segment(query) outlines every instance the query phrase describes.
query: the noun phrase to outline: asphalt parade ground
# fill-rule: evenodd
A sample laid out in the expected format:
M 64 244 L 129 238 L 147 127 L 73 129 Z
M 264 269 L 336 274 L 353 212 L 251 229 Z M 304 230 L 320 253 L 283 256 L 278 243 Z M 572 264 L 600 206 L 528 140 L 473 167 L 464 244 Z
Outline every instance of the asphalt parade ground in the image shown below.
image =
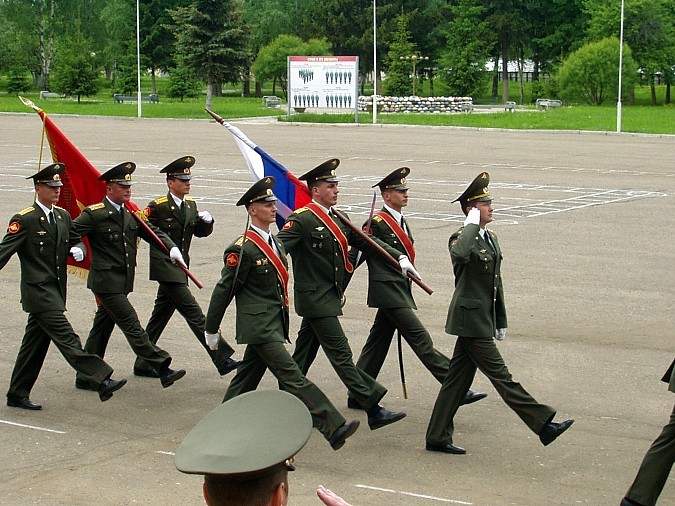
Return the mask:
M 424 434 L 439 385 L 404 345 L 408 400 L 403 397 L 394 345 L 378 380 L 390 390 L 382 405 L 408 414 L 400 423 L 370 432 L 363 412 L 346 409 L 347 392 L 321 351 L 308 375 L 348 419 L 361 419 L 361 429 L 336 453 L 316 430 L 296 460 L 297 470 L 289 475 L 290 505 L 319 505 L 314 489 L 322 483 L 356 506 L 378 505 L 617 505 L 631 482 L 647 449 L 668 419 L 674 399 L 660 379 L 675 355 L 675 198 L 675 138 L 671 136 L 566 132 L 535 132 L 399 126 L 283 124 L 258 120 L 234 122 L 255 142 L 298 176 L 330 157 L 341 158 L 339 204 L 359 225 L 368 217 L 373 184 L 397 167 L 410 166 L 410 201 L 405 213 L 415 238 L 418 271 L 435 292 L 430 296 L 414 287 L 420 319 L 430 331 L 439 350 L 452 355 L 455 338 L 444 333 L 446 313 L 453 290 L 453 275 L 447 247 L 448 237 L 463 221 L 458 204 L 450 203 L 481 170 L 491 173 L 495 220 L 491 227 L 498 235 L 504 255 L 502 267 L 509 324 L 507 338 L 498 345 L 512 374 L 537 400 L 558 409 L 557 419 L 572 417 L 577 423 L 547 448 L 503 402 L 479 372 L 472 388 L 489 393 L 485 400 L 459 409 L 454 442 L 468 450 L 464 457 L 426 452 Z M 52 345 L 31 397 L 44 410 L 27 411 L 0 405 L 0 505 L 57 505 L 202 504 L 201 477 L 182 475 L 173 466 L 173 451 L 197 421 L 220 403 L 232 375 L 221 378 L 181 317 L 175 314 L 159 343 L 188 375 L 167 390 L 156 380 L 132 376 L 133 353 L 118 329 L 111 339 L 105 360 L 129 383 L 104 404 L 95 393 L 74 389 L 75 373 Z M 220 274 L 223 250 L 245 228 L 245 211 L 234 204 L 253 181 L 230 132 L 210 120 L 163 120 L 52 116 L 54 122 L 101 172 L 125 160 L 137 163 L 132 199 L 142 207 L 168 190 L 159 169 L 182 155 L 194 155 L 192 196 L 215 217 L 215 231 L 209 238 L 193 240 L 191 269 L 205 288 L 192 290 L 204 311 Z M 38 170 L 42 124 L 37 114 L 0 114 L 0 222 L 4 224 L 33 201 L 31 182 L 24 179 Z M 19 262 L 15 256 L 0 274 L 3 314 L 0 320 L 0 390 L 5 394 L 27 318 L 19 303 Z M 363 266 L 350 284 L 342 324 L 357 358 L 376 312 L 365 305 L 367 273 Z M 70 276 L 67 317 L 84 342 L 91 324 L 96 304 L 83 279 Z M 132 301 L 144 325 L 149 319 L 157 286 L 148 279 L 148 245 L 141 245 Z M 222 329 L 227 340 L 234 345 L 234 306 L 227 311 Z M 658 504 L 675 504 L 675 476 L 671 476 Z M 277 385 L 269 373 L 259 388 L 274 389 Z M 298 330 L 299 317 L 291 318 L 291 336 Z M 236 357 L 243 356 L 243 346 L 236 345 Z

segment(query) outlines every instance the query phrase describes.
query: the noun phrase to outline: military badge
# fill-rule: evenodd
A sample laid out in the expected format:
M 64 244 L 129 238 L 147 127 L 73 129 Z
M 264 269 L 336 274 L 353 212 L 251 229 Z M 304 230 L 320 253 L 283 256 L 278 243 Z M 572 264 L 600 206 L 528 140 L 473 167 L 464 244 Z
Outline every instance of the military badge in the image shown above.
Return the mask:
M 236 267 L 239 262 L 239 257 L 238 255 L 234 253 L 230 253 L 226 258 L 226 264 L 230 267 Z
M 292 221 L 288 221 L 284 224 L 283 229 L 283 230 L 290 229 L 292 227 L 293 223 Z
M 13 234 L 18 232 L 20 230 L 20 226 L 19 222 L 15 221 L 13 221 L 8 227 L 8 232 Z

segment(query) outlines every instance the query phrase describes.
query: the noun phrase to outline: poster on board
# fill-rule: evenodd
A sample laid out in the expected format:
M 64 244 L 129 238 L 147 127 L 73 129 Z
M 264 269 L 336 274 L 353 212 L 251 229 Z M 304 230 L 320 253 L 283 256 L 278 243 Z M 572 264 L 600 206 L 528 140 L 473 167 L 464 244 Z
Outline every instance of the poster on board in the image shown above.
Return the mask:
M 346 112 L 346 110 L 357 110 L 358 76 L 358 56 L 288 56 L 288 101 L 289 115 L 292 108 L 299 112 L 303 112 L 308 109 L 315 109 L 324 112 Z

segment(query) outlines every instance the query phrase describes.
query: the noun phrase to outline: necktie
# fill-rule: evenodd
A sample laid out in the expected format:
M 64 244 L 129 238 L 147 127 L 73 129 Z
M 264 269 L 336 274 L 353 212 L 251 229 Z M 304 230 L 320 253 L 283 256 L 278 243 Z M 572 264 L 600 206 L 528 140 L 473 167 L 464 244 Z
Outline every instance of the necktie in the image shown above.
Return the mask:
M 184 218 L 185 216 L 185 202 L 183 201 L 181 201 L 180 208 L 180 212 L 182 217 Z
M 490 238 L 489 234 L 486 229 L 484 232 L 484 239 L 490 248 L 490 249 L 494 251 L 494 247 Z
M 54 215 L 54 211 L 52 210 L 49 214 L 49 215 L 48 219 L 53 231 L 56 232 L 57 228 L 55 219 Z
M 402 215 L 401 217 L 401 227 L 405 234 L 408 235 L 408 232 L 407 225 Z
M 272 249 L 276 254 L 276 250 L 274 242 L 272 238 L 272 237 L 271 233 L 268 237 L 268 243 Z

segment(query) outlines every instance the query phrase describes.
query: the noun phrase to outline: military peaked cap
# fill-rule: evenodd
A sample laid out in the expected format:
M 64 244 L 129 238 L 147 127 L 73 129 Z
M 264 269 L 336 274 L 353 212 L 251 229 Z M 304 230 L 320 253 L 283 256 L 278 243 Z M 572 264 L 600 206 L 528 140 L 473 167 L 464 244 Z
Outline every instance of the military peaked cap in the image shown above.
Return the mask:
M 60 175 L 66 168 L 65 164 L 59 163 L 54 163 L 44 168 L 35 174 L 26 178 L 27 179 L 33 179 L 35 184 L 44 184 L 48 186 L 56 187 L 63 186 Z
M 408 190 L 407 181 L 406 177 L 410 172 L 410 168 L 406 167 L 402 167 L 395 170 L 388 175 L 372 187 L 379 187 L 381 191 L 389 189 L 400 190 Z
M 194 165 L 195 161 L 194 157 L 190 156 L 184 156 L 172 162 L 162 169 L 159 173 L 165 173 L 167 178 L 175 178 L 183 180 L 189 180 L 192 178 L 190 169 Z
M 110 169 L 101 175 L 98 179 L 110 183 L 116 183 L 125 186 L 131 186 L 133 183 L 131 179 L 131 175 L 137 167 L 134 162 L 124 162 Z
M 340 163 L 340 159 L 333 158 L 326 161 L 299 177 L 299 179 L 305 181 L 309 184 L 316 181 L 338 182 L 339 180 L 336 175 L 336 170 Z
M 282 465 L 304 447 L 312 432 L 312 420 L 310 412 L 300 400 L 287 392 L 274 390 L 258 390 L 239 395 L 220 405 L 203 418 L 188 434 L 175 452 L 175 465 L 179 471 L 190 474 L 219 475 L 248 480 L 264 475 Z
M 247 206 L 250 204 L 257 202 L 265 202 L 276 201 L 277 197 L 273 194 L 273 189 L 276 183 L 276 178 L 269 176 L 258 181 L 252 185 L 238 201 L 235 205 L 239 206 L 243 205 Z
M 483 172 L 476 177 L 462 194 L 452 202 L 468 203 L 472 202 L 489 201 L 493 200 L 488 187 L 491 178 L 487 172 Z

